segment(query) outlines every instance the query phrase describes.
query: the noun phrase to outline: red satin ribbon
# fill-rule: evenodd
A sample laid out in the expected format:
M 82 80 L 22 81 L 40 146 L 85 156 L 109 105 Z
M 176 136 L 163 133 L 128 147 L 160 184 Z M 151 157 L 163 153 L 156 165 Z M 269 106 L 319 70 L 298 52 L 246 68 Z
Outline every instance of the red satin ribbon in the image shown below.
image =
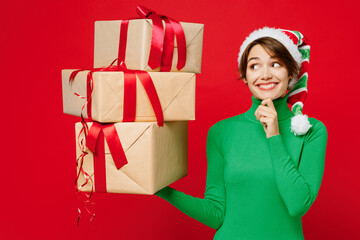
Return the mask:
M 186 60 L 186 40 L 184 32 L 180 22 L 170 18 L 167 19 L 170 21 L 171 25 L 174 30 L 176 37 L 177 44 L 178 56 L 177 69 L 180 70 L 185 66 Z
M 94 161 L 95 191 L 98 192 L 107 192 L 106 185 L 106 180 L 105 157 L 105 138 L 108 145 L 115 164 L 116 168 L 119 169 L 123 166 L 128 163 L 118 135 L 114 124 L 102 124 L 94 122 L 91 127 L 86 138 L 86 145 L 92 153 L 93 151 Z
M 186 58 L 186 41 L 184 32 L 181 23 L 164 15 L 158 14 L 154 11 L 139 5 L 138 4 L 136 12 L 142 18 L 148 18 L 152 20 L 153 24 L 151 45 L 148 64 L 152 70 L 160 67 L 160 71 L 170 71 L 172 65 L 172 61 L 174 45 L 174 40 L 176 35 L 178 54 L 177 70 L 181 70 L 185 66 Z M 125 59 L 127 35 L 128 26 L 129 20 L 122 20 L 121 24 L 118 59 L 119 59 L 118 64 L 125 63 Z M 165 35 L 163 27 L 162 20 L 165 20 Z
M 158 126 L 163 126 L 164 119 L 163 117 L 163 113 L 159 99 L 154 85 L 152 80 L 148 72 L 142 71 L 138 71 L 136 70 L 135 72 L 143 86 L 151 103 L 157 119 Z
M 79 168 L 77 176 L 75 181 L 76 195 L 79 201 L 78 210 L 78 214 L 77 225 L 79 225 L 80 219 L 83 213 L 84 212 L 90 215 L 90 221 L 91 223 L 95 216 L 95 212 L 94 207 L 95 206 L 94 202 L 91 197 L 92 197 L 93 189 L 93 182 L 92 178 L 89 174 L 85 172 L 83 168 L 83 164 L 84 158 L 88 153 L 86 150 L 85 144 L 84 142 L 85 138 L 81 138 L 82 133 L 83 131 L 85 136 L 87 135 L 88 129 L 87 124 L 85 123 L 83 117 L 81 122 L 83 126 L 77 138 L 78 138 L 78 143 L 80 151 L 81 149 L 82 154 L 78 157 L 77 162 L 77 167 Z M 91 191 L 90 193 L 81 191 L 83 190 L 81 189 L 90 182 L 89 181 L 91 182 Z M 78 186 L 78 180 L 80 176 L 80 174 L 83 174 L 84 179 L 84 183 L 80 186 Z M 86 210 L 84 211 L 80 210 L 82 209 Z
M 120 32 L 119 47 L 118 58 L 118 62 L 117 66 L 120 67 L 120 66 L 126 68 L 125 61 L 126 50 L 127 40 L 127 34 L 129 22 L 129 20 L 123 20 L 121 21 Z
M 175 34 L 174 30 L 171 26 L 171 24 L 169 20 L 168 19 L 164 19 L 165 23 L 165 30 L 164 47 L 163 58 L 162 56 L 160 71 L 164 72 L 168 72 L 170 71 L 172 66 L 172 62 L 174 46 Z
M 151 19 L 153 23 L 151 47 L 149 57 L 148 65 L 153 69 L 160 67 L 163 53 L 164 36 L 164 32 L 163 27 L 161 16 L 157 14 L 157 13 L 146 8 L 141 6 L 137 6 L 137 12 L 139 16 L 143 18 L 147 18 Z

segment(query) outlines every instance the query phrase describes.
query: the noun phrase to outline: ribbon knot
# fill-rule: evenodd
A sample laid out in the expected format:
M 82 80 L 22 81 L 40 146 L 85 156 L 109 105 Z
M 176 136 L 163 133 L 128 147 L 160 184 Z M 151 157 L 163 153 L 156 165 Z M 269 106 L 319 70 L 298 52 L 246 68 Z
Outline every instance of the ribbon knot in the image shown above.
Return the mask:
M 123 166 L 128 163 L 114 124 L 101 124 L 97 122 L 93 122 L 93 123 L 88 133 L 86 140 L 86 145 L 89 149 L 91 151 L 96 155 L 103 154 L 105 150 L 101 150 L 105 148 L 99 148 L 102 147 L 99 143 L 101 142 L 101 138 L 106 140 L 112 156 L 117 169 L 119 169 Z
M 186 41 L 184 32 L 181 23 L 164 15 L 159 14 L 152 10 L 138 4 L 136 11 L 141 18 L 148 18 L 152 20 L 153 24 L 151 46 L 149 56 L 148 64 L 151 69 L 155 69 L 160 67 L 160 71 L 171 71 L 175 37 L 176 37 L 178 56 L 177 69 L 180 70 L 185 66 L 186 60 Z M 118 57 L 120 62 L 124 62 L 125 58 L 128 26 L 130 20 L 125 20 L 121 21 L 119 48 Z M 162 19 L 165 23 L 165 34 L 163 29 Z
M 87 100 L 83 106 L 81 110 L 81 116 L 83 119 L 82 114 L 83 110 L 87 105 L 87 113 L 88 119 L 92 119 L 92 98 L 91 98 L 93 90 L 93 73 L 99 71 L 99 72 L 108 71 L 120 71 L 124 72 L 124 99 L 123 118 L 123 122 L 131 122 L 135 121 L 136 113 L 136 76 L 138 77 L 144 88 L 146 92 L 150 102 L 152 106 L 159 126 L 163 126 L 164 119 L 161 105 L 156 89 L 150 76 L 147 72 L 139 70 L 133 70 L 127 69 L 121 66 L 113 65 L 116 59 L 110 64 L 110 66 L 102 68 L 95 68 L 90 70 L 87 75 L 87 96 L 83 97 L 76 93 L 73 94 Z M 80 69 L 72 72 L 69 78 L 69 84 L 73 81 L 78 73 L 86 69 Z

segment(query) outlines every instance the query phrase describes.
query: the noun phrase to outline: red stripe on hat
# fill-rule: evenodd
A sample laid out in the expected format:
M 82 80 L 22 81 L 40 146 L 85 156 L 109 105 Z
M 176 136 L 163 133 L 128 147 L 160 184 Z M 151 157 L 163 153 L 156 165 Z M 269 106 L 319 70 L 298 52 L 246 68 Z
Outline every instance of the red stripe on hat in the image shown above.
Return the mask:
M 294 33 L 290 31 L 286 30 L 282 30 L 282 32 L 286 34 L 293 42 L 296 46 L 298 42 L 299 41 L 298 36 Z
M 308 73 L 309 75 L 309 63 L 307 61 L 303 61 L 305 62 L 302 62 L 300 72 L 298 76 L 299 78 L 300 79 L 304 73 Z
M 307 91 L 303 90 L 305 91 L 302 91 L 289 97 L 288 98 L 287 102 L 291 105 L 294 105 L 295 103 L 300 101 L 300 102 L 304 103 L 307 96 Z

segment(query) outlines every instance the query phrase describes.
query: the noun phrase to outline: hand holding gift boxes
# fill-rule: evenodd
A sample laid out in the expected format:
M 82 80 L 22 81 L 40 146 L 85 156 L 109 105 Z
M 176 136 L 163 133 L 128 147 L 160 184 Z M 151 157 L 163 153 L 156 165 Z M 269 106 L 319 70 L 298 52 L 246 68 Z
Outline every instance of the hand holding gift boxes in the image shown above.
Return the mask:
M 76 124 L 78 173 L 77 188 L 84 192 L 106 192 L 140 194 L 153 194 L 162 188 L 187 175 L 187 121 L 195 119 L 195 73 L 200 73 L 202 48 L 203 24 L 182 23 L 140 6 L 137 10 L 142 19 L 115 21 L 98 21 L 95 25 L 95 68 L 87 70 L 62 70 L 63 104 L 64 113 L 84 117 L 95 122 L 82 122 Z M 117 66 L 113 64 L 117 58 Z

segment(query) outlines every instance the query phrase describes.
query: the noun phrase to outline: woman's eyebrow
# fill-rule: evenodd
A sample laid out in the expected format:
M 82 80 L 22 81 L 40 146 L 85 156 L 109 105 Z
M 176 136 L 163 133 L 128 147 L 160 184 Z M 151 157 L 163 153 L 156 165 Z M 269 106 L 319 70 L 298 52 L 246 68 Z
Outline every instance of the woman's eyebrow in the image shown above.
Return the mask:
M 252 57 L 247 61 L 250 62 L 252 60 L 257 60 L 261 58 L 258 57 Z M 278 60 L 278 57 L 274 56 L 271 56 L 270 59 L 274 59 Z
M 259 57 L 252 57 L 247 61 L 250 62 L 252 60 L 259 59 Z

